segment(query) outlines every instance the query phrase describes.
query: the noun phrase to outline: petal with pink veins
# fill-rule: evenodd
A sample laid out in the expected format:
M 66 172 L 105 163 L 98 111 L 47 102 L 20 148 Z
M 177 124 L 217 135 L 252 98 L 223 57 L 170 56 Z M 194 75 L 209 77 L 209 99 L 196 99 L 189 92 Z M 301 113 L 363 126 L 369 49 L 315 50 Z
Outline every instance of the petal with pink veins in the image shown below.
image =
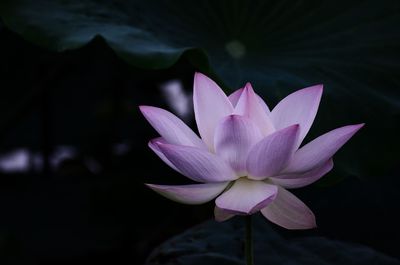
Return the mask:
M 249 178 L 257 180 L 260 180 L 279 174 L 282 169 L 285 168 L 291 159 L 295 150 L 295 145 L 297 141 L 299 129 L 299 125 L 293 125 L 275 132 L 267 136 L 253 147 L 248 154 L 246 166 L 249 174 Z
M 287 173 L 305 172 L 320 166 L 329 159 L 365 124 L 358 124 L 356 125 L 351 125 L 338 128 L 327 133 L 315 139 L 298 150 L 295 153 L 292 160 L 286 169 L 283 171 Z
M 169 166 L 178 172 L 182 174 L 166 157 L 159 148 L 158 143 L 166 144 L 167 142 L 161 137 L 157 137 L 159 138 L 155 138 L 149 141 L 148 145 L 152 151 L 153 151 Z
M 150 188 L 161 195 L 169 199 L 180 203 L 196 205 L 205 203 L 213 199 L 221 193 L 225 189 L 229 182 L 222 182 L 220 183 L 192 184 L 188 185 L 167 185 L 145 184 Z
M 250 180 L 245 178 L 241 178 L 236 180 L 232 186 L 226 191 L 219 196 L 216 200 L 216 206 L 220 208 L 229 213 L 245 215 L 254 213 L 265 207 L 275 199 L 276 194 L 277 190 L 277 186 L 265 183 L 266 182 L 260 181 Z
M 195 117 L 199 132 L 203 140 L 207 145 L 212 152 L 213 150 L 215 128 L 222 118 L 233 113 L 233 106 L 227 97 L 218 85 L 213 81 L 201 73 L 195 73 L 194 84 L 193 98 Z
M 305 88 L 297 91 L 289 95 L 277 104 L 277 105 L 272 111 L 270 116 L 273 123 L 276 129 L 278 130 L 294 124 L 300 124 L 300 130 L 298 142 L 296 148 L 298 148 L 308 132 L 315 118 L 318 109 L 322 94 L 323 90 L 323 85 L 317 85 L 311 87 Z
M 274 126 L 269 116 L 269 113 L 266 112 L 266 108 L 268 111 L 268 107 L 265 104 L 260 98 L 254 91 L 250 83 L 247 83 L 235 107 L 234 114 L 242 115 L 251 119 L 260 129 L 264 136 L 268 135 L 275 131 Z M 264 105 L 260 103 L 262 101 Z
M 216 127 L 214 142 L 215 140 L 215 151 L 218 156 L 223 158 L 236 172 L 238 176 L 243 176 L 247 175 L 246 166 L 246 161 L 248 153 L 253 145 L 262 139 L 262 135 L 258 127 L 254 123 L 253 121 L 245 117 L 237 115 L 230 115 L 221 120 L 220 124 Z
M 280 175 L 269 178 L 273 183 L 283 187 L 291 189 L 296 188 L 300 188 L 311 184 L 318 180 L 330 171 L 333 167 L 333 161 L 334 160 L 330 159 L 320 166 L 307 172 L 300 174 L 294 174 Z
M 311 210 L 300 200 L 294 195 L 288 191 L 283 188 L 279 187 L 276 199 L 266 207 L 260 212 L 270 221 L 278 225 L 287 229 L 295 230 L 300 229 L 308 229 L 315 228 L 316 224 L 315 217 Z
M 223 182 L 237 179 L 236 173 L 233 170 L 226 162 L 216 155 L 202 149 L 194 147 L 184 146 L 156 143 L 161 151 L 165 156 L 182 174 L 191 179 L 198 182 Z
M 144 116 L 152 126 L 168 143 L 181 145 L 194 146 L 200 148 L 206 148 L 202 140 L 180 119 L 170 112 L 160 108 L 149 106 L 140 106 L 139 108 Z

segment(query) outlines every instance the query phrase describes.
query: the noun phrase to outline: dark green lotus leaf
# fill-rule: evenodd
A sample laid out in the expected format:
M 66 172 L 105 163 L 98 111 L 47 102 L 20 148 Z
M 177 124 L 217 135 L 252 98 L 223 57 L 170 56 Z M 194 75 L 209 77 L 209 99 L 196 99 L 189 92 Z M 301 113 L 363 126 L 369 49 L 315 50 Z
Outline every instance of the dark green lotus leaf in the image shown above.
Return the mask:
M 280 264 L 313 265 L 334 265 L 338 264 L 355 265 L 371 264 L 392 265 L 399 265 L 400 261 L 385 255 L 365 246 L 327 239 L 327 238 L 314 236 L 288 239 L 283 237 L 270 226 L 265 219 L 260 216 L 256 216 L 254 224 L 254 252 L 255 264 Z M 232 220 L 221 223 L 209 221 L 191 229 L 163 243 L 149 256 L 147 265 L 170 265 L 174 264 L 191 265 L 205 264 L 212 265 L 223 264 L 235 265 L 244 264 L 243 242 L 244 234 L 244 219 L 236 217 Z
M 248 1 L 161 1 L 87 0 L 76 1 L 60 0 L 2 0 L 0 6 L 0 14 L 6 25 L 30 41 L 53 50 L 61 51 L 81 47 L 97 36 L 101 36 L 117 55 L 133 65 L 151 69 L 170 67 L 183 55 L 200 70 L 211 75 L 227 89 L 239 88 L 247 81 L 251 81 L 256 89 L 273 106 L 280 98 L 297 89 L 319 83 L 325 84 L 324 97 L 316 124 L 311 131 L 311 135 L 315 136 L 341 125 L 366 122 L 367 126 L 338 154 L 336 161 L 341 175 L 377 175 L 394 166 L 400 145 L 398 139 L 400 108 L 399 90 L 400 80 L 400 1 L 394 1 Z

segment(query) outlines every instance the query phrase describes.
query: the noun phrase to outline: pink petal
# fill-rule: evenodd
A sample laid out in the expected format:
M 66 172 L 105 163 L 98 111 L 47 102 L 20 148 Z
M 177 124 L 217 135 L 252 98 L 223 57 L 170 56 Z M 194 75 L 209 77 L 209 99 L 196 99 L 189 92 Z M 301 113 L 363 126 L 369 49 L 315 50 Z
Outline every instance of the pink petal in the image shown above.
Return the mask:
M 212 152 L 213 150 L 215 128 L 220 120 L 226 116 L 232 114 L 233 110 L 233 106 L 227 97 L 218 85 L 213 81 L 201 73 L 196 73 L 194 80 L 194 89 L 193 96 L 195 117 L 199 132 L 203 140 L 207 145 Z
M 255 145 L 250 151 L 248 155 L 246 166 L 249 173 L 249 178 L 259 180 L 278 174 L 284 167 L 286 167 L 293 155 L 297 141 L 299 129 L 299 125 L 293 125 L 269 135 Z
M 225 160 L 236 172 L 240 176 L 246 176 L 246 160 L 248 153 L 252 146 L 262 139 L 262 135 L 258 127 L 249 119 L 245 117 L 237 115 L 229 115 L 220 122 L 215 131 L 215 150 L 217 155 Z
M 150 141 L 149 141 L 148 145 L 163 161 L 169 166 L 175 170 L 182 174 L 165 156 L 159 148 L 157 144 L 158 143 L 166 144 L 167 142 L 161 137 L 157 137 L 159 138 L 155 138 Z
M 278 104 L 272 111 L 270 116 L 276 129 L 278 130 L 294 124 L 300 124 L 300 132 L 298 142 L 296 148 L 298 148 L 308 132 L 313 122 L 317 112 L 323 90 L 323 85 L 317 85 L 311 87 L 305 88 L 297 91 L 289 95 L 281 101 Z
M 216 200 L 216 206 L 230 213 L 235 214 L 252 214 L 258 211 L 263 208 L 271 202 L 275 198 L 277 190 L 277 186 L 266 183 L 262 181 L 258 181 L 250 180 L 245 178 L 241 178 L 236 180 L 230 189 L 221 194 Z
M 222 182 L 236 179 L 237 177 L 235 173 L 227 163 L 217 156 L 205 150 L 193 147 L 157 143 L 158 147 L 169 161 L 185 176 L 195 181 L 202 182 Z
M 228 96 L 228 98 L 231 102 L 234 108 L 235 106 L 236 108 L 237 103 L 239 100 L 244 89 L 245 88 L 240 88 L 232 93 L 232 94 Z M 265 112 L 269 115 L 270 115 L 270 111 L 269 108 L 263 99 L 257 94 L 256 95 L 257 99 L 258 97 L 259 103 L 262 107 L 264 111 Z M 250 83 L 249 85 L 251 86 Z
M 329 172 L 333 167 L 333 163 L 332 158 L 319 167 L 316 168 L 304 173 L 300 174 L 281 175 L 270 178 L 274 184 L 276 184 L 285 188 L 300 188 L 311 184 L 318 180 L 323 176 Z
M 233 107 L 235 107 L 244 89 L 245 88 L 242 88 L 235 90 L 233 93 L 228 96 L 228 98 L 230 101 Z
M 227 220 L 235 216 L 235 215 L 216 206 L 215 205 L 214 212 L 215 220 L 219 222 L 222 222 Z
M 213 183 L 199 184 L 183 185 L 175 186 L 169 185 L 165 185 L 145 184 L 150 188 L 161 195 L 169 199 L 180 203 L 189 204 L 202 204 L 207 202 L 213 199 L 218 195 L 225 189 L 229 182 L 223 182 L 221 183 Z
M 268 109 L 265 104 L 261 104 L 260 101 L 263 102 L 258 95 L 256 95 L 253 89 L 249 83 L 247 83 L 235 107 L 234 113 L 240 115 L 247 117 L 254 121 L 254 122 L 260 129 L 264 136 L 265 136 L 275 131 L 274 126 L 267 112 L 266 111 L 265 107 Z
M 315 217 L 311 210 L 300 200 L 294 195 L 288 191 L 280 187 L 279 186 L 278 193 L 276 199 L 265 208 L 260 211 L 267 219 L 276 224 L 287 229 L 310 229 L 316 227 Z
M 139 108 L 144 116 L 152 126 L 168 143 L 181 145 L 194 146 L 201 148 L 205 148 L 205 146 L 201 139 L 189 128 L 186 124 L 173 114 L 163 109 L 149 106 L 140 106 Z
M 333 156 L 358 130 L 363 127 L 364 124 L 358 124 L 356 125 L 351 125 L 342 127 L 331 131 L 315 139 L 298 150 L 294 155 L 292 160 L 284 172 L 305 172 L 320 166 Z

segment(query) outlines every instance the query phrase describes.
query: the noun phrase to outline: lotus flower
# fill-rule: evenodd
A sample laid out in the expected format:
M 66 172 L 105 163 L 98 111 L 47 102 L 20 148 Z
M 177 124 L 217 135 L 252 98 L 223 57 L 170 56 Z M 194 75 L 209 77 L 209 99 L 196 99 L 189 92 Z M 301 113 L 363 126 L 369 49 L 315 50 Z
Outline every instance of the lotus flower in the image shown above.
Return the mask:
M 151 125 L 162 136 L 149 142 L 149 146 L 165 163 L 178 172 L 197 183 L 188 185 L 167 185 L 145 184 L 156 192 L 176 202 L 188 204 L 202 204 L 215 199 L 215 217 L 217 221 L 224 221 L 236 215 L 250 215 L 260 211 L 271 222 L 288 229 L 308 229 L 316 226 L 314 214 L 307 206 L 287 189 L 304 187 L 316 181 L 331 170 L 333 166 L 332 157 L 364 124 L 344 126 L 331 131 L 302 146 L 301 145 L 315 118 L 323 90 L 323 85 L 312 86 L 297 91 L 289 95 L 277 104 L 271 111 L 264 101 L 256 94 L 249 83 L 227 97 L 217 84 L 201 73 L 195 73 L 193 97 L 195 117 L 200 137 L 172 113 L 159 108 L 148 106 L 140 106 L 140 110 Z

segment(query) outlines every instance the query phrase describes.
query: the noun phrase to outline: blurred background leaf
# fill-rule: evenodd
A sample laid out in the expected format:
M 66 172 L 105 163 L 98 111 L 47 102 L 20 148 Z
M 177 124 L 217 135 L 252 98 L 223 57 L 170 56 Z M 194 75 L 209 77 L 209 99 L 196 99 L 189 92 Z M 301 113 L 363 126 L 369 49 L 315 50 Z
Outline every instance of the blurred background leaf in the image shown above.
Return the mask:
M 399 86 L 400 82 L 400 35 L 397 28 L 400 23 L 400 3 L 396 1 L 354 1 L 350 2 L 314 1 L 203 1 L 196 2 L 152 0 L 148 1 L 99 1 L 90 0 L 80 1 L 46 0 L 33 1 L 25 0 L 6 0 L 1 3 L 0 13 L 8 27 L 33 43 L 58 52 L 82 47 L 98 36 L 104 39 L 120 58 L 137 67 L 151 69 L 171 67 L 182 55 L 198 69 L 216 78 L 227 91 L 240 87 L 247 81 L 253 82 L 256 89 L 273 106 L 278 100 L 294 90 L 319 83 L 325 84 L 325 93 L 319 114 L 311 135 L 315 136 L 341 125 L 364 122 L 368 125 L 337 157 L 338 176 L 342 175 L 373 176 L 392 168 L 398 160 L 397 151 L 400 147 L 398 138 L 400 110 Z
M 286 238 L 277 233 L 259 213 L 253 217 L 254 237 L 254 264 L 261 264 L 331 265 L 361 265 L 368 264 L 391 265 L 400 265 L 399 261 L 362 245 L 347 243 L 316 236 Z M 190 229 L 179 235 L 174 237 L 155 249 L 148 259 L 148 265 L 170 265 L 177 264 L 198 265 L 206 263 L 210 265 L 236 265 L 245 264 L 244 259 L 243 247 L 244 243 L 243 236 L 245 232 L 242 218 L 235 218 L 222 223 L 209 221 Z

